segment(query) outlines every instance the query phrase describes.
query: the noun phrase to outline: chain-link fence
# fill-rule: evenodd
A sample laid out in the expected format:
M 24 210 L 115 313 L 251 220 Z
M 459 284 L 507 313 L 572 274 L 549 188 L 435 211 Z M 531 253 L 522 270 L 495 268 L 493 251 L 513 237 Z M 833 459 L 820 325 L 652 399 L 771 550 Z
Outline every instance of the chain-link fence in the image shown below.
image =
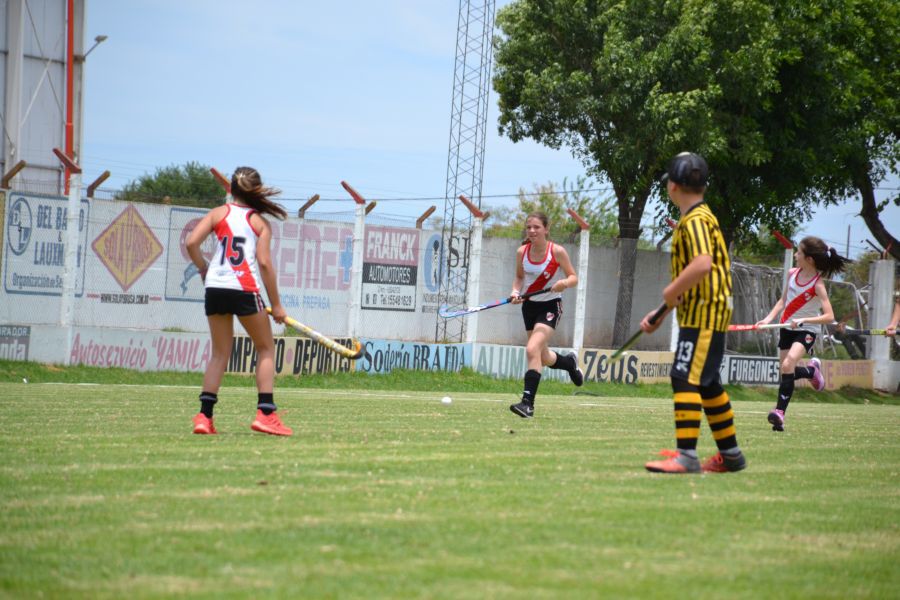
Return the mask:
M 753 324 L 765 317 L 780 298 L 783 291 L 783 269 L 774 267 L 747 264 L 735 261 L 733 265 L 734 305 L 733 323 Z M 836 322 L 852 329 L 864 329 L 867 323 L 866 310 L 867 287 L 860 289 L 848 282 L 825 280 L 825 284 Z M 825 325 L 817 339 L 814 351 L 823 356 L 846 359 L 866 359 L 866 337 L 847 333 L 841 326 Z M 727 346 L 729 352 L 767 356 L 777 356 L 778 330 L 728 333 Z
M 732 323 L 753 324 L 765 317 L 782 295 L 783 269 L 759 265 L 753 265 L 734 261 L 732 267 L 734 309 Z M 777 330 L 728 333 L 726 344 L 728 351 L 732 353 L 766 356 L 777 355 L 777 346 L 778 334 Z

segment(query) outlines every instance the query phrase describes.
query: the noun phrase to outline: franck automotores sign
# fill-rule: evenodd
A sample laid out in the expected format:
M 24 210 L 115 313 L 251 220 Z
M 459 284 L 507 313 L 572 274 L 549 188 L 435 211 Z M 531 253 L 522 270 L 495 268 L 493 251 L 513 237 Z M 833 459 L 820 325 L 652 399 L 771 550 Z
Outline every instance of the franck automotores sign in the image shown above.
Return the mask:
M 366 228 L 364 248 L 364 256 L 361 309 L 402 311 L 415 311 L 419 249 L 419 230 L 383 227 Z

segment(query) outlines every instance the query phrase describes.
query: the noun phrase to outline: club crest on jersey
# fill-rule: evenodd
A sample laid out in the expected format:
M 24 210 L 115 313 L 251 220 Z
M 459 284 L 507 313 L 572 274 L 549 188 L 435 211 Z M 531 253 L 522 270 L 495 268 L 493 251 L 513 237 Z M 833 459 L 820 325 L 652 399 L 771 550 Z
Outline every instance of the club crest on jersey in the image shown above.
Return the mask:
M 553 321 L 555 317 L 555 314 L 551 312 L 548 312 L 546 316 L 546 320 L 549 321 Z
M 811 334 L 807 334 L 805 337 L 805 343 L 808 344 L 812 344 L 814 340 L 813 336 Z
M 549 271 L 545 270 L 542 274 L 542 277 L 545 279 L 549 279 L 552 275 Z

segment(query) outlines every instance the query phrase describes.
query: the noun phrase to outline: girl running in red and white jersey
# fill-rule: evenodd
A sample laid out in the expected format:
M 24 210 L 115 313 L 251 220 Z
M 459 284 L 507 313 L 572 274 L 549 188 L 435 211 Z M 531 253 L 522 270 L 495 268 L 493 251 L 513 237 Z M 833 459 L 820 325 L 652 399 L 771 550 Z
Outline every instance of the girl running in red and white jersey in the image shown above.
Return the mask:
M 236 316 L 253 341 L 258 354 L 256 377 L 258 396 L 257 416 L 251 425 L 253 430 L 269 434 L 289 436 L 293 432 L 280 421 L 274 399 L 274 341 L 270 322 L 260 292 L 264 284 L 271 305 L 272 316 L 278 324 L 284 321 L 286 313 L 280 301 L 270 250 L 272 230 L 263 213 L 283 220 L 287 215 L 285 209 L 268 199 L 281 191 L 263 186 L 259 173 L 251 167 L 238 167 L 231 180 L 231 191 L 234 202 L 213 209 L 204 216 L 186 240 L 186 249 L 205 282 L 205 306 L 212 342 L 212 355 L 205 370 L 200 411 L 193 419 L 195 434 L 217 434 L 213 421 L 213 407 L 218 400 L 217 394 L 231 354 L 233 339 L 233 317 Z M 217 249 L 210 263 L 206 262 L 200 250 L 201 244 L 213 232 L 218 240 Z
M 780 323 L 790 323 L 790 328 L 780 329 L 779 344 L 781 367 L 781 380 L 776 407 L 770 411 L 767 418 L 775 431 L 784 431 L 785 413 L 793 393 L 796 379 L 811 379 L 813 388 L 818 391 L 824 389 L 825 383 L 819 359 L 811 358 L 806 367 L 796 367 L 798 360 L 811 351 L 821 324 L 831 324 L 834 320 L 834 313 L 822 278 L 843 271 L 849 260 L 840 256 L 820 238 L 808 236 L 801 241 L 795 254 L 796 268 L 790 270 L 787 285 L 782 296 L 766 317 L 756 325 L 769 324 L 778 313 L 782 313 Z
M 528 215 L 526 219 L 526 228 L 527 241 L 517 251 L 516 273 L 511 294 L 513 304 L 522 304 L 522 312 L 528 337 L 526 349 L 527 370 L 524 376 L 524 391 L 520 402 L 509 407 L 511 411 L 523 418 L 534 417 L 534 402 L 543 366 L 567 371 L 574 384 L 579 386 L 583 384 L 583 375 L 573 354 L 561 355 L 549 349 L 549 343 L 562 312 L 561 303 L 562 290 L 578 285 L 578 279 L 566 250 L 548 239 L 548 218 L 544 213 L 536 212 Z M 523 301 L 519 296 L 531 292 L 537 291 L 551 287 L 551 292 L 536 297 L 537 301 L 529 299 Z

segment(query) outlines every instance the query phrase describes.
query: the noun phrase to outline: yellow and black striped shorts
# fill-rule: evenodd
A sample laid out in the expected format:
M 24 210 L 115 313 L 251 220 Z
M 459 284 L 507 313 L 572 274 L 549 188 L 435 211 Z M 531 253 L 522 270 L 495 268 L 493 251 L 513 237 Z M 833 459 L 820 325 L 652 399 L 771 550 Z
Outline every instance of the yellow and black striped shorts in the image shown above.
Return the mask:
M 720 370 L 725 348 L 725 333 L 709 329 L 687 328 L 681 328 L 670 374 L 671 378 L 683 380 L 690 384 L 700 386 L 708 386 L 720 381 Z

